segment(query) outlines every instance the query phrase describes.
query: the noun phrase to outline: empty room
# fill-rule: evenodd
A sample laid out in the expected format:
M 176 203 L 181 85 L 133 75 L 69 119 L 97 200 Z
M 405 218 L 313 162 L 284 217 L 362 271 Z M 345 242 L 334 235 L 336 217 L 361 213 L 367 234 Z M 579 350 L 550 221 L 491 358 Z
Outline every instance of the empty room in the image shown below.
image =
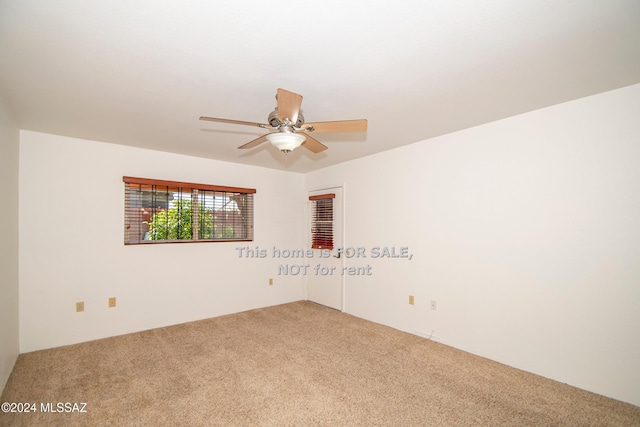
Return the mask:
M 5 193 L 0 214 L 0 426 L 141 425 L 283 426 L 640 425 L 640 3 L 636 0 L 582 1 L 378 1 L 268 2 L 142 1 L 0 0 L 0 172 Z

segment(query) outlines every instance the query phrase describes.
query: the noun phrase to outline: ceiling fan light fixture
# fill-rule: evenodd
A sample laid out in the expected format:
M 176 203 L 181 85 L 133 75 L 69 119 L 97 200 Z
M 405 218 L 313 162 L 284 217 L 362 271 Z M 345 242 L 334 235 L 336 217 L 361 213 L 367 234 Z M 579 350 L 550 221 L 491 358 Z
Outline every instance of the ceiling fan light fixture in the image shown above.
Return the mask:
M 306 139 L 304 135 L 291 132 L 277 132 L 275 133 L 271 133 L 266 135 L 266 139 L 273 145 L 286 154 L 292 151 L 300 146 Z

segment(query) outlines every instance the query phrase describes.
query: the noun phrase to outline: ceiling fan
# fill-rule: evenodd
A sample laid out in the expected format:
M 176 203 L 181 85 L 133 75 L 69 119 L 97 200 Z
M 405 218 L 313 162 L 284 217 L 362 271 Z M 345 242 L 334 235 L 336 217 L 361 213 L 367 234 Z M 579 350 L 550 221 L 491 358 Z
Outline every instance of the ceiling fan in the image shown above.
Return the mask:
M 278 89 L 276 97 L 278 106 L 268 115 L 268 124 L 235 120 L 207 117 L 201 116 L 200 120 L 219 122 L 251 126 L 255 126 L 273 131 L 238 147 L 240 149 L 247 149 L 252 148 L 266 141 L 270 142 L 281 151 L 287 154 L 301 145 L 314 153 L 318 153 L 329 148 L 308 134 L 312 132 L 322 133 L 327 132 L 363 132 L 367 130 L 367 119 L 308 123 L 304 123 L 304 118 L 300 111 L 303 96 L 283 89 Z

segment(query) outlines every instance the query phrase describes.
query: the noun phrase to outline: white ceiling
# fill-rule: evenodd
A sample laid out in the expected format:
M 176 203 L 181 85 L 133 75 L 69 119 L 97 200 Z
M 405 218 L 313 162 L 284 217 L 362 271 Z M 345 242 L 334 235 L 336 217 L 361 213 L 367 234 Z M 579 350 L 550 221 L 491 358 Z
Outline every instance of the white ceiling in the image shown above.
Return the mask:
M 305 172 L 528 111 L 640 82 L 640 0 L 406 0 L 402 1 L 356 0 L 289 1 L 221 0 L 0 0 L 0 94 L 22 129 L 51 133 L 299 172 Z M 308 122 L 367 118 L 370 126 L 366 133 L 313 135 L 330 149 L 316 155 L 301 147 L 286 157 L 267 142 L 249 151 L 236 148 L 266 132 L 258 128 L 199 121 L 201 115 L 265 123 L 274 106 L 277 87 L 304 95 L 302 112 Z

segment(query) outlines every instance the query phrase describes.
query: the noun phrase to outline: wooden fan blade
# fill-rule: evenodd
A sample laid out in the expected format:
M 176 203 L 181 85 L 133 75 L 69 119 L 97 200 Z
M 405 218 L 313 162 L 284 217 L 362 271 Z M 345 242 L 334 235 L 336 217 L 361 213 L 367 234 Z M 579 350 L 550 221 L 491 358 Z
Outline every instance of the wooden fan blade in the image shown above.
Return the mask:
M 301 95 L 279 88 L 277 91 L 277 100 L 278 120 L 283 121 L 287 118 L 294 124 L 297 122 L 303 97 Z
M 217 118 L 207 117 L 202 116 L 198 119 L 202 120 L 234 124 L 235 124 L 251 126 L 255 126 L 263 128 L 269 127 L 268 125 L 254 122 L 241 121 L 228 119 Z
M 301 127 L 307 132 L 316 132 L 320 133 L 327 132 L 363 132 L 367 130 L 367 119 L 362 119 L 360 120 L 332 121 L 326 122 L 306 123 Z M 313 130 L 308 129 L 313 126 Z
M 302 144 L 302 146 L 306 148 L 315 153 L 318 153 L 323 151 L 327 149 L 328 147 L 318 141 L 309 135 L 305 133 L 304 135 L 306 139 Z
M 266 141 L 267 141 L 266 136 L 267 135 L 264 135 L 243 145 L 238 147 L 240 149 L 247 149 L 252 148 Z

